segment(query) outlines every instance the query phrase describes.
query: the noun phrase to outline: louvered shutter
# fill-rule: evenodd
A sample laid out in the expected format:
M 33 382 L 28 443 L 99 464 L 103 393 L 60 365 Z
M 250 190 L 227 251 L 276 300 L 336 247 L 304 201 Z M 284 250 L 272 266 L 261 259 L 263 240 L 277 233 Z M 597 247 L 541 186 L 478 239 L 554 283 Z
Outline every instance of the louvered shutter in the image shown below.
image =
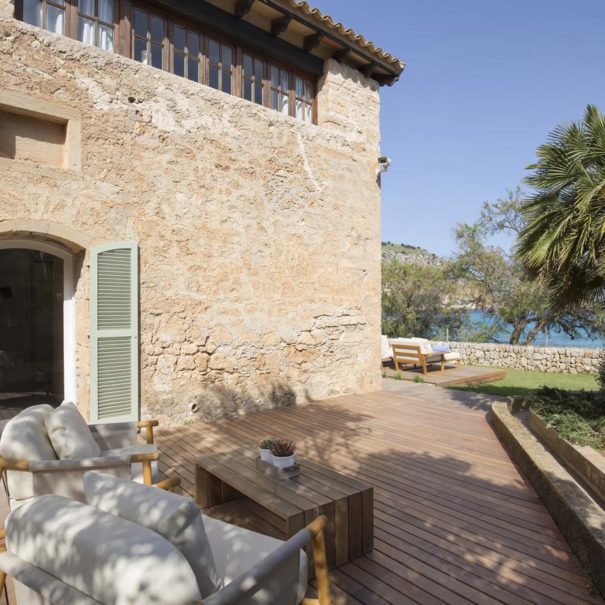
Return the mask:
M 91 422 L 107 422 L 136 420 L 138 416 L 139 371 L 138 356 L 138 249 L 135 242 L 122 242 L 91 248 L 90 312 L 91 322 L 90 354 L 91 362 Z

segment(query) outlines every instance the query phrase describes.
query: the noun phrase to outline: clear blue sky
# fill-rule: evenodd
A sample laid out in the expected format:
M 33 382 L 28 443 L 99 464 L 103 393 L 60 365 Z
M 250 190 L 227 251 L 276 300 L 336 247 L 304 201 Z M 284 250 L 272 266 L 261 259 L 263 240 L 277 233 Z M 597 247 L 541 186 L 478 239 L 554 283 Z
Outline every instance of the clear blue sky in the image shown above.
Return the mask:
M 311 4 L 403 60 L 407 66 L 398 84 L 382 88 L 382 153 L 391 157 L 394 163 L 383 179 L 383 240 L 419 245 L 439 254 L 448 254 L 454 249 L 452 230 L 457 222 L 474 222 L 483 200 L 495 200 L 523 181 L 526 166 L 535 160 L 535 150 L 558 123 L 580 119 L 586 104 L 593 103 L 605 111 L 605 0 L 326 0 L 309 0 Z

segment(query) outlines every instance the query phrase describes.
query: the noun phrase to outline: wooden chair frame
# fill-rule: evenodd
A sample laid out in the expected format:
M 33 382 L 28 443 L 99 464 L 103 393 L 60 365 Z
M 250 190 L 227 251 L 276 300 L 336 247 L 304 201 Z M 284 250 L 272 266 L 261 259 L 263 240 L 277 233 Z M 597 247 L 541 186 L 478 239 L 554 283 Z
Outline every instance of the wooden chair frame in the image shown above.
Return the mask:
M 148 445 L 154 444 L 154 435 L 153 428 L 159 426 L 159 420 L 140 420 L 136 422 L 137 429 L 145 429 L 144 437 Z
M 445 368 L 445 360 L 443 352 L 433 352 L 429 354 L 422 353 L 421 345 L 394 343 L 392 345 L 393 355 L 396 370 L 400 371 L 400 365 L 406 365 L 421 366 L 425 376 L 429 374 L 427 366 L 440 363 L 440 372 L 443 373 Z
M 81 470 L 85 472 L 92 470 L 101 470 L 106 469 L 109 465 L 103 464 L 102 458 L 94 458 L 99 461 L 98 466 L 92 465 L 82 465 L 80 460 L 65 460 L 61 466 L 42 468 L 39 467 L 40 462 L 33 462 L 24 460 L 10 459 L 0 457 L 0 477 L 3 477 L 6 470 L 35 473 L 42 473 Z M 159 460 L 159 452 L 148 453 L 132 454 L 128 457 L 129 464 L 141 463 L 143 470 L 143 483 L 146 485 L 152 485 L 152 467 L 151 462 Z M 108 461 L 114 459 L 111 456 Z M 109 466 L 115 466 L 114 463 Z

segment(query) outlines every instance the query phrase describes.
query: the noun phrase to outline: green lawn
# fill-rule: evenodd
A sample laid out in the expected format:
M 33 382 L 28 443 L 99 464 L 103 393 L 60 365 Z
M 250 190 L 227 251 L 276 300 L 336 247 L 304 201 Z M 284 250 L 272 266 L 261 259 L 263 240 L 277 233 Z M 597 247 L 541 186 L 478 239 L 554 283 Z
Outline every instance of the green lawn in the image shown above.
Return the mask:
M 581 375 L 548 373 L 504 368 L 508 376 L 503 380 L 466 387 L 452 387 L 460 390 L 504 396 L 517 395 L 529 395 L 544 386 L 574 391 L 583 390 L 597 391 L 598 387 L 596 377 L 592 375 Z

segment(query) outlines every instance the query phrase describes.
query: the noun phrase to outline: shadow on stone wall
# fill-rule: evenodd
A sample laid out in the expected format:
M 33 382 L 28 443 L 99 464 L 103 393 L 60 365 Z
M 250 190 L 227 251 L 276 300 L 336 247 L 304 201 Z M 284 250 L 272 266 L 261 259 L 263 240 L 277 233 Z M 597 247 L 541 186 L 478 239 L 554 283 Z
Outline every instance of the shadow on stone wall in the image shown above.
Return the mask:
M 147 402 L 147 409 L 150 415 L 171 424 L 198 422 L 211 422 L 222 417 L 292 406 L 296 404 L 298 400 L 297 395 L 292 385 L 288 381 L 275 379 L 263 384 L 254 384 L 247 388 L 241 385 L 236 388 L 224 384 L 204 385 L 189 385 L 175 392 L 172 396 L 153 402 Z

